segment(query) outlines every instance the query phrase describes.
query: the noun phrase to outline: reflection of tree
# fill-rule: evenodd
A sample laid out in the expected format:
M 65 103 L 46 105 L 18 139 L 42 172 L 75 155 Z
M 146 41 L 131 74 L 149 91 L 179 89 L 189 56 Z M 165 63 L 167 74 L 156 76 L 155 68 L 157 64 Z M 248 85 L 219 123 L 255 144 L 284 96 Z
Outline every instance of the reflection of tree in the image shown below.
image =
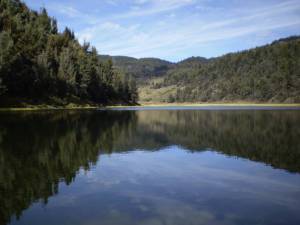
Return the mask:
M 19 113 L 1 114 L 0 119 L 0 223 L 5 224 L 12 215 L 20 216 L 23 210 L 29 207 L 32 202 L 41 199 L 46 203 L 49 197 L 58 192 L 58 185 L 60 181 L 70 184 L 74 179 L 79 168 L 89 169 L 90 165 L 97 162 L 99 154 L 128 151 L 136 149 L 156 150 L 169 145 L 180 145 L 192 151 L 201 151 L 207 148 L 211 148 L 227 155 L 232 155 L 266 163 L 278 168 L 282 168 L 294 172 L 300 172 L 300 151 L 299 146 L 300 128 L 296 125 L 300 124 L 299 111 L 137 111 L 103 111 L 91 112 L 71 112 Z
M 0 224 L 5 224 L 12 215 L 20 216 L 21 212 L 25 209 L 33 202 L 39 199 L 43 199 L 46 204 L 48 198 L 58 192 L 58 185 L 59 181 L 63 180 L 68 184 L 72 182 L 79 168 L 89 169 L 90 164 L 96 162 L 100 151 L 104 149 L 108 151 L 112 149 L 113 136 L 120 130 L 124 130 L 130 118 L 134 114 L 122 113 L 112 113 L 108 114 L 104 112 L 94 114 L 90 113 L 78 113 L 76 114 L 60 112 L 62 113 L 39 113 L 1 115 L 0 120 L 0 207 Z

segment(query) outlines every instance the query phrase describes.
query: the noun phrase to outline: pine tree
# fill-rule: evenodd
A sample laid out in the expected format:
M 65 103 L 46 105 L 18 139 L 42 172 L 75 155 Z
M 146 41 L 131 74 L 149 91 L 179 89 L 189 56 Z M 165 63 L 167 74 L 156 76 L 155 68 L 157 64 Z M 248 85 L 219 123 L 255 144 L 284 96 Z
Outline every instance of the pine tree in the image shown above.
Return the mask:
M 64 48 L 60 55 L 59 62 L 58 78 L 59 82 L 59 95 L 63 97 L 65 97 L 67 93 L 73 94 L 75 90 L 76 78 L 78 72 L 77 67 L 75 60 L 75 58 L 73 54 L 72 49 L 68 48 Z
M 135 79 L 134 79 L 131 77 L 130 76 L 129 83 L 130 99 L 132 103 L 137 103 L 138 101 L 138 91 Z

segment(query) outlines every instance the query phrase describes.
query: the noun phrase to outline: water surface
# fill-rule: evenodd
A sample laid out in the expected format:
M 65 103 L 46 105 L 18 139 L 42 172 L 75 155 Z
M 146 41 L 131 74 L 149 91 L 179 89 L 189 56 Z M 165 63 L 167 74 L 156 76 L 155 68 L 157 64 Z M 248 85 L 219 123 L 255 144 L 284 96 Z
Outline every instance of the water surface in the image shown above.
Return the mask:
M 300 127 L 300 111 L 287 109 L 276 110 L 256 108 L 248 109 L 209 108 L 204 110 L 180 108 L 169 108 L 146 110 L 131 110 L 59 111 L 52 112 L 0 113 L 0 224 L 24 225 L 57 224 L 83 225 L 110 224 L 126 225 L 143 224 L 168 224 L 172 225 L 207 224 L 283 224 L 296 225 L 300 224 Z

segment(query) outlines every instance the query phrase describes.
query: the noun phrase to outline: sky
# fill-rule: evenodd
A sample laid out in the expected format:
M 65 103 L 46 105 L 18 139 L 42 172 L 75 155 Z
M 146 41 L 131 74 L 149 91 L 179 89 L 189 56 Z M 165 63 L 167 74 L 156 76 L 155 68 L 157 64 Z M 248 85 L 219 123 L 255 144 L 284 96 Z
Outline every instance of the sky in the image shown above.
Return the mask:
M 231 52 L 240 51 L 269 43 L 277 39 L 300 34 L 300 0 L 169 0 L 38 0 L 24 0 L 31 9 L 40 10 L 41 6 L 46 8 L 50 16 L 55 17 L 58 21 L 59 29 L 63 30 L 65 26 L 71 27 L 80 42 L 88 41 L 95 46 L 100 54 L 123 55 L 139 58 L 148 57 L 156 57 L 175 62 L 192 56 L 215 57 Z

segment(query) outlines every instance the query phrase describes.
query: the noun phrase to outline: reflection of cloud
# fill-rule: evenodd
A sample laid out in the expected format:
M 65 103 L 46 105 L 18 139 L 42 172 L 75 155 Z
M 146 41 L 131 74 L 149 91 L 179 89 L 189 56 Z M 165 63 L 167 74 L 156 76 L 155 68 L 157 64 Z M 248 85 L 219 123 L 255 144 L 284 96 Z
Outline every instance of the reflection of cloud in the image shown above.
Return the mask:
M 140 199 L 131 203 L 130 207 L 138 208 L 142 213 L 149 212 L 148 216 L 143 219 L 139 219 L 139 224 L 145 225 L 160 224 L 174 225 L 181 224 L 199 225 L 204 224 L 226 224 L 226 222 L 239 217 L 231 213 L 227 215 L 227 212 L 224 216 L 224 219 L 217 218 L 214 212 L 194 206 L 188 202 L 177 200 L 176 197 L 172 198 L 169 198 L 162 195 L 155 195 L 151 194 L 145 195 L 142 193 L 131 193 L 129 191 L 127 197 L 137 199 Z
M 167 224 L 171 225 L 184 224 L 198 225 L 217 224 L 218 220 L 215 215 L 211 212 L 204 210 L 198 210 L 194 208 L 189 205 L 182 202 L 166 199 L 157 199 L 158 204 L 154 206 L 155 210 L 155 217 L 145 220 L 140 224 L 151 224 L 156 217 L 157 217 L 162 224 Z
M 78 196 L 74 194 L 70 194 L 66 195 L 63 195 L 58 197 L 54 199 L 53 196 L 50 200 L 50 205 L 49 203 L 46 207 L 50 209 L 52 208 L 61 207 L 65 207 L 76 206 L 80 200 L 80 196 Z
M 62 207 L 79 207 L 84 202 L 106 210 L 102 216 L 103 221 L 117 222 L 123 220 L 132 221 L 134 214 L 138 212 L 144 216 L 139 220 L 139 224 L 174 224 L 226 224 L 246 215 L 247 206 L 255 202 L 256 210 L 260 210 L 260 203 L 274 207 L 281 207 L 291 211 L 300 207 L 298 199 L 294 197 L 300 194 L 299 188 L 300 182 L 296 179 L 291 181 L 278 179 L 284 172 L 280 170 L 276 170 L 258 163 L 238 159 L 211 152 L 193 153 L 188 153 L 182 148 L 173 145 L 156 152 L 148 152 L 136 151 L 126 154 L 119 154 L 115 153 L 109 156 L 105 155 L 101 156 L 101 163 L 86 173 L 82 170 L 73 184 L 69 188 L 67 193 L 61 194 L 50 200 L 49 208 Z M 218 207 L 221 201 L 223 206 L 237 202 L 244 207 L 237 215 L 228 210 Z M 112 203 L 108 208 L 107 203 Z M 102 202 L 102 198 L 107 200 Z

